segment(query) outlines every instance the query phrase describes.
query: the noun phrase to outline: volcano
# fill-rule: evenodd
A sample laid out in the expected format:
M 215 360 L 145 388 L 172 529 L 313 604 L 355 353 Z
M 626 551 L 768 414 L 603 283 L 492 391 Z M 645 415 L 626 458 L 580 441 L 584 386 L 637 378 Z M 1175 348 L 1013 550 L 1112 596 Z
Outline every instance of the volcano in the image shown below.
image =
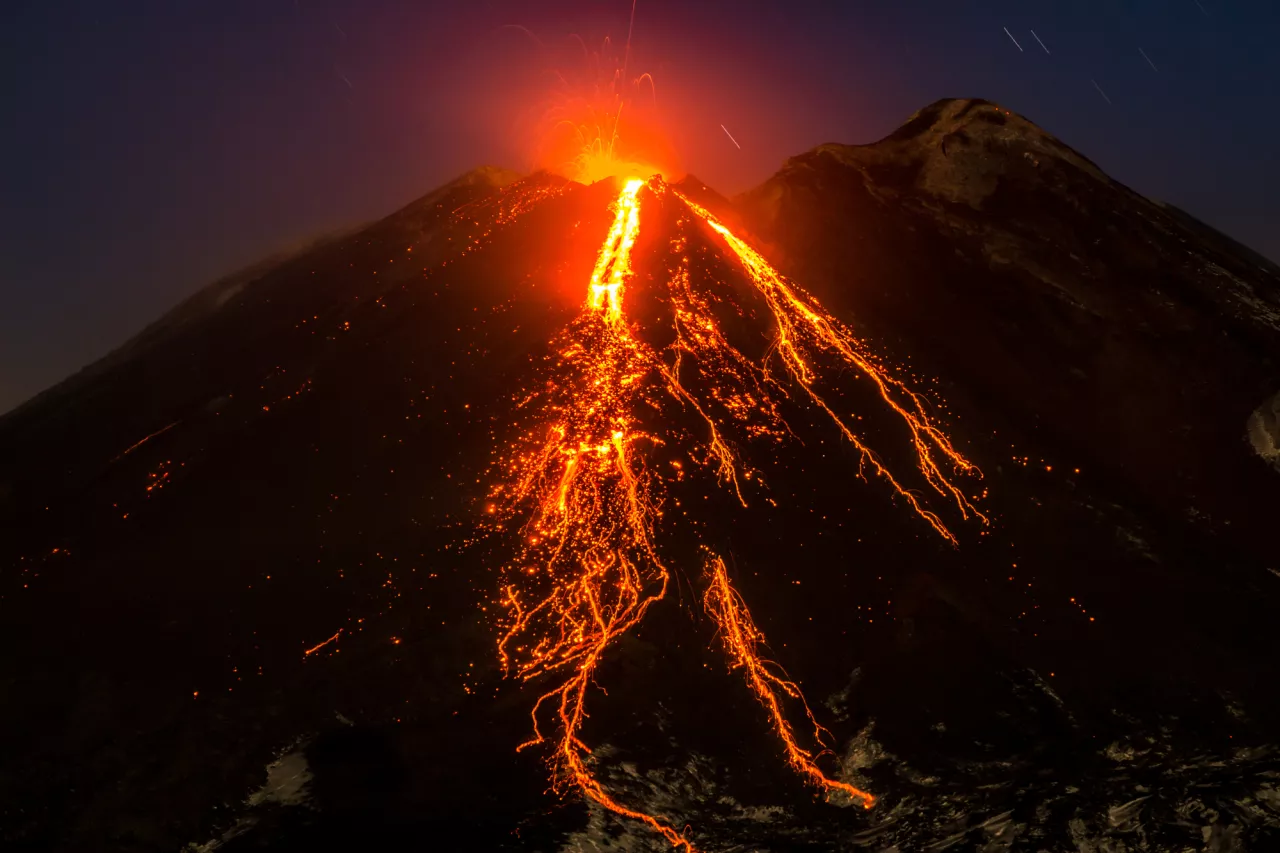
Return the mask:
M 1280 597 L 1276 543 L 1280 386 L 1280 268 L 1178 209 L 1142 198 L 1026 118 L 983 100 L 938 101 L 872 146 L 825 145 L 790 160 L 762 186 L 729 200 L 692 178 L 621 177 L 586 183 L 479 168 L 384 219 L 211 284 L 104 359 L 0 419 L 0 619 L 3 751 L 0 834 L 6 850 L 196 850 L 393 849 L 486 850 L 1265 850 L 1280 846 L 1280 641 L 1273 628 Z

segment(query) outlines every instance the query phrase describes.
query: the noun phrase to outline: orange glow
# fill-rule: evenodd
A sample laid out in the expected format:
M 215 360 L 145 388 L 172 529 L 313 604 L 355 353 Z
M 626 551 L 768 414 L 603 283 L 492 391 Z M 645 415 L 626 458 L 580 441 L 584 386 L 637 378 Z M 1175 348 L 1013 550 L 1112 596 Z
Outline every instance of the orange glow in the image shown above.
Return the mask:
M 610 177 L 646 179 L 657 173 L 674 178 L 680 173 L 677 159 L 658 115 L 653 77 L 646 73 L 629 78 L 625 60 L 614 56 L 607 38 L 600 51 L 586 57 L 585 67 L 576 75 L 556 74 L 562 84 L 540 121 L 534 160 L 537 167 L 588 184 Z
M 717 625 L 724 645 L 731 658 L 731 668 L 742 670 L 748 684 L 768 713 L 772 727 L 783 742 L 788 762 L 800 773 L 827 792 L 840 791 L 869 809 L 875 801 L 873 796 L 851 785 L 828 777 L 815 764 L 815 755 L 799 746 L 794 731 L 783 710 L 781 696 L 788 697 L 801 705 L 814 731 L 814 739 L 820 744 L 830 733 L 817 722 L 797 685 L 782 674 L 776 664 L 761 658 L 759 651 L 765 642 L 764 635 L 755 625 L 740 595 L 731 586 L 723 560 L 719 556 L 709 555 L 706 568 L 709 584 L 704 597 L 704 607 Z

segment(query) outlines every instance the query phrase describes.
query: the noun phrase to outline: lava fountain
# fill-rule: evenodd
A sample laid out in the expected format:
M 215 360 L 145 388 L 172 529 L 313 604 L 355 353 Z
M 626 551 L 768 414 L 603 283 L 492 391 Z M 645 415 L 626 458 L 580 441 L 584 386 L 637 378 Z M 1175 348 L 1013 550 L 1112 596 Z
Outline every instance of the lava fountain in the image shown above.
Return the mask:
M 535 167 L 588 184 L 611 177 L 647 179 L 658 173 L 670 179 L 682 173 L 659 111 L 654 80 L 650 73 L 629 76 L 630 38 L 620 58 L 607 37 L 599 49 L 591 52 L 580 38 L 573 37 L 581 49 L 582 58 L 566 69 L 552 71 L 556 84 L 536 123 Z

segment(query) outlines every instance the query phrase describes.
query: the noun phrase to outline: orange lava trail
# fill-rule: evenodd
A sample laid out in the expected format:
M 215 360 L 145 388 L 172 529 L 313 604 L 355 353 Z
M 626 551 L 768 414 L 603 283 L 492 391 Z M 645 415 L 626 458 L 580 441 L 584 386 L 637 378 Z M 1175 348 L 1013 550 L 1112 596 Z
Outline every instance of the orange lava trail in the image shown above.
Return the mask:
M 639 218 L 638 192 L 644 185 L 644 181 L 634 178 L 626 181 L 615 204 L 616 208 L 615 220 L 603 246 L 592 274 L 589 289 L 589 308 L 594 311 L 605 310 L 609 323 L 619 323 L 622 318 L 621 302 L 625 276 L 630 274 L 630 253 L 638 232 Z
M 600 657 L 612 641 L 639 622 L 649 604 L 665 595 L 665 583 L 659 593 L 640 599 L 638 587 L 631 587 L 630 591 L 635 597 L 619 622 L 607 622 L 600 610 L 595 610 L 597 635 L 595 645 L 584 653 L 582 661 L 566 683 L 541 697 L 532 712 L 536 738 L 521 747 L 542 741 L 537 729 L 537 710 L 545 700 L 559 696 L 558 716 L 561 733 L 557 745 L 557 755 L 565 776 L 590 799 L 618 815 L 642 822 L 665 837 L 673 846 L 691 853 L 696 853 L 693 845 L 672 827 L 654 816 L 630 808 L 620 803 L 609 794 L 595 777 L 583 757 L 589 750 L 577 736 L 586 715 L 584 707 L 587 690 L 591 683 Z
M 176 421 L 147 436 L 129 447 L 112 459 L 112 462 L 117 461 L 135 450 L 151 440 L 163 434 L 179 424 L 181 421 Z
M 957 545 L 956 538 L 937 514 L 924 507 L 916 495 L 904 487 L 813 387 L 817 370 L 812 353 L 816 350 L 829 351 L 873 381 L 883 401 L 903 420 L 910 432 L 919 468 L 925 479 L 937 492 L 954 500 L 963 518 L 974 516 L 984 523 L 988 520 L 952 482 L 943 469 L 944 463 L 966 474 L 979 474 L 977 467 L 956 450 L 941 429 L 930 418 L 919 395 L 881 369 L 861 348 L 850 331 L 820 307 L 816 300 L 792 287 L 762 256 L 734 234 L 706 209 L 677 192 L 690 210 L 725 240 L 766 302 L 776 323 L 774 346 L 790 376 L 803 387 L 811 401 L 824 411 L 858 450 L 864 465 L 869 463 L 875 473 L 887 481 L 899 495 L 946 540 Z
M 704 597 L 704 607 L 718 626 L 723 643 L 732 660 L 731 668 L 741 668 L 749 685 L 769 714 L 771 725 L 783 742 L 788 761 L 796 770 L 827 792 L 840 791 L 870 809 L 876 800 L 872 795 L 852 785 L 828 777 L 815 763 L 815 755 L 798 744 L 794 731 L 783 710 L 780 694 L 800 702 L 814 731 L 814 739 L 820 743 L 830 733 L 817 722 L 797 685 L 786 677 L 775 672 L 776 665 L 760 656 L 759 648 L 766 643 L 763 634 L 755 625 L 741 597 L 731 585 L 723 560 L 718 556 L 710 555 L 706 569 L 709 585 Z
M 304 658 L 332 643 L 339 639 L 343 629 L 339 629 L 336 633 L 329 638 L 311 648 L 304 651 Z
M 669 823 L 621 804 L 604 790 L 587 765 L 588 748 L 580 739 L 586 695 L 605 650 L 640 621 L 651 604 L 665 596 L 670 575 L 657 553 L 652 538 L 659 505 L 652 492 L 655 483 L 634 446 L 662 442 L 639 429 L 634 412 L 646 387 L 645 379 L 660 368 L 656 354 L 633 335 L 622 313 L 623 289 L 632 272 L 630 255 L 639 227 L 638 194 L 645 182 L 635 179 L 625 181 L 614 205 L 615 216 L 590 279 L 586 308 L 560 341 L 561 364 L 573 379 L 559 390 L 546 438 L 537 449 L 510 459 L 511 484 L 497 491 L 513 512 L 527 512 L 522 547 L 504 573 L 512 579 L 503 592 L 508 615 L 498 651 L 505 670 L 523 680 L 567 671 L 564 682 L 540 696 L 532 710 L 534 737 L 520 748 L 544 742 L 538 716 L 545 702 L 557 700 L 554 761 L 557 785 L 575 785 L 586 797 L 618 815 L 643 822 L 677 847 L 693 853 L 693 846 Z

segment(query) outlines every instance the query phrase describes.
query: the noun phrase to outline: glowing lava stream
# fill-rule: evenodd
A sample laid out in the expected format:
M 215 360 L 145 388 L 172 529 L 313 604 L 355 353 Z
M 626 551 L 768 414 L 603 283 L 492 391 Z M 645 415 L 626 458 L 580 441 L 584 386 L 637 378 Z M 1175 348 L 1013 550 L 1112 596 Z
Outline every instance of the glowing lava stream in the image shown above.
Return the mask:
M 513 567 L 524 583 L 507 585 L 504 595 L 511 619 L 498 647 L 505 669 L 523 679 L 567 669 L 565 681 L 540 697 L 532 710 L 534 738 L 520 748 L 544 741 L 537 716 L 544 703 L 554 701 L 559 728 L 554 757 L 560 783 L 575 784 L 587 797 L 617 814 L 644 822 L 675 846 L 694 851 L 688 841 L 667 823 L 618 803 L 590 773 L 584 754 L 590 751 L 577 735 L 585 718 L 585 697 L 605 648 L 640 621 L 648 607 L 665 595 L 670 575 L 653 546 L 652 531 L 658 503 L 650 495 L 652 480 L 631 445 L 658 440 L 635 429 L 634 406 L 645 389 L 641 380 L 654 369 L 657 356 L 634 336 L 623 320 L 621 301 L 639 221 L 637 195 L 645 182 L 635 178 L 625 182 L 615 204 L 615 219 L 601 250 L 590 282 L 587 309 L 570 328 L 560 355 L 576 380 L 544 443 L 531 457 L 517 460 L 524 474 L 515 482 L 512 497 L 516 504 L 532 504 L 534 510 L 524 527 L 524 542 Z
M 639 229 L 639 208 L 637 196 L 644 183 L 641 179 L 633 178 L 625 182 L 617 200 L 615 220 L 603 246 L 592 274 L 589 289 L 589 309 L 596 311 L 605 309 L 608 320 L 612 323 L 619 323 L 622 318 L 621 299 L 625 276 L 630 273 L 630 254 Z
M 704 597 L 704 606 L 718 626 L 725 646 L 732 659 L 732 667 L 742 669 L 749 685 L 768 712 L 773 727 L 783 740 L 788 761 L 797 771 L 828 791 L 839 790 L 870 808 L 874 803 L 874 797 L 852 785 L 829 778 L 814 764 L 814 755 L 797 744 L 793 730 L 782 709 L 779 692 L 801 703 L 814 732 L 814 741 L 820 743 L 831 733 L 818 723 L 798 687 L 795 683 L 774 671 L 774 665 L 760 657 L 759 647 L 765 643 L 763 634 L 755 625 L 741 597 L 731 585 L 724 562 L 718 555 L 710 554 L 707 561 L 708 588 Z
M 885 403 L 903 420 L 910 430 L 919 468 L 931 487 L 956 501 L 963 519 L 973 515 L 986 524 L 987 519 L 943 473 L 939 456 L 964 473 L 978 473 L 975 466 L 955 450 L 946 436 L 929 419 L 920 396 L 879 368 L 863 353 L 851 333 L 818 306 L 814 298 L 803 299 L 758 253 L 731 232 L 706 209 L 677 193 L 690 209 L 724 239 L 745 268 L 752 282 L 767 302 L 776 323 L 775 347 L 791 377 L 804 388 L 811 401 L 825 412 L 860 453 L 862 465 L 870 464 L 875 473 L 890 483 L 894 490 L 949 543 L 958 544 L 955 537 L 936 514 L 924 508 L 915 495 L 903 486 L 813 388 L 815 376 L 810 349 L 829 351 L 873 381 Z
M 528 436 L 506 462 L 509 478 L 493 490 L 503 509 L 500 519 L 522 517 L 520 546 L 503 571 L 502 603 L 507 613 L 497 651 L 506 673 L 523 680 L 559 675 L 563 681 L 540 696 L 531 711 L 534 735 L 522 748 L 545 741 L 538 715 L 548 702 L 555 708 L 554 766 L 556 787 L 575 786 L 588 798 L 618 815 L 641 821 L 677 847 L 693 852 L 692 844 L 668 822 L 620 804 L 592 775 L 581 738 L 586 698 L 607 647 L 640 622 L 651 605 L 665 596 L 671 576 L 654 543 L 655 524 L 662 516 L 663 481 L 644 461 L 666 438 L 689 439 L 679 427 L 657 435 L 642 428 L 640 410 L 667 414 L 662 404 L 671 401 L 694 411 L 706 428 L 701 462 L 745 505 L 741 481 L 754 478 L 724 433 L 734 425 L 747 437 L 783 440 L 792 432 L 779 413 L 787 379 L 804 389 L 804 398 L 826 414 L 861 454 L 861 459 L 948 542 L 958 541 L 938 516 L 897 479 L 817 391 L 823 357 L 872 379 L 880 398 L 905 424 L 921 475 L 934 490 L 957 505 L 961 516 L 987 520 L 949 478 L 946 467 L 965 474 L 978 474 L 930 418 L 920 397 L 877 365 L 847 329 L 786 280 L 704 208 L 675 192 L 693 216 L 711 228 L 737 257 L 775 324 L 772 351 L 780 359 L 786 375 L 773 376 L 767 358 L 758 365 L 733 346 L 717 323 L 709 296 L 693 288 L 687 258 L 666 284 L 675 337 L 661 354 L 634 334 L 624 312 L 625 287 L 632 272 L 631 254 L 640 226 L 640 191 L 673 192 L 657 178 L 625 180 L 613 205 L 614 218 L 591 275 L 584 310 L 556 340 L 561 368 L 531 400 L 547 396 L 545 436 Z M 705 603 L 732 662 L 763 706 L 793 769 L 829 794 L 837 791 L 869 808 L 875 798 L 852 785 L 827 776 L 815 764 L 828 733 L 815 719 L 798 687 L 760 654 L 764 639 L 717 555 L 707 553 Z M 804 707 L 819 753 L 802 748 L 783 708 L 786 700 Z M 687 355 L 697 384 L 687 385 L 681 375 Z M 671 247 L 683 255 L 685 237 Z

